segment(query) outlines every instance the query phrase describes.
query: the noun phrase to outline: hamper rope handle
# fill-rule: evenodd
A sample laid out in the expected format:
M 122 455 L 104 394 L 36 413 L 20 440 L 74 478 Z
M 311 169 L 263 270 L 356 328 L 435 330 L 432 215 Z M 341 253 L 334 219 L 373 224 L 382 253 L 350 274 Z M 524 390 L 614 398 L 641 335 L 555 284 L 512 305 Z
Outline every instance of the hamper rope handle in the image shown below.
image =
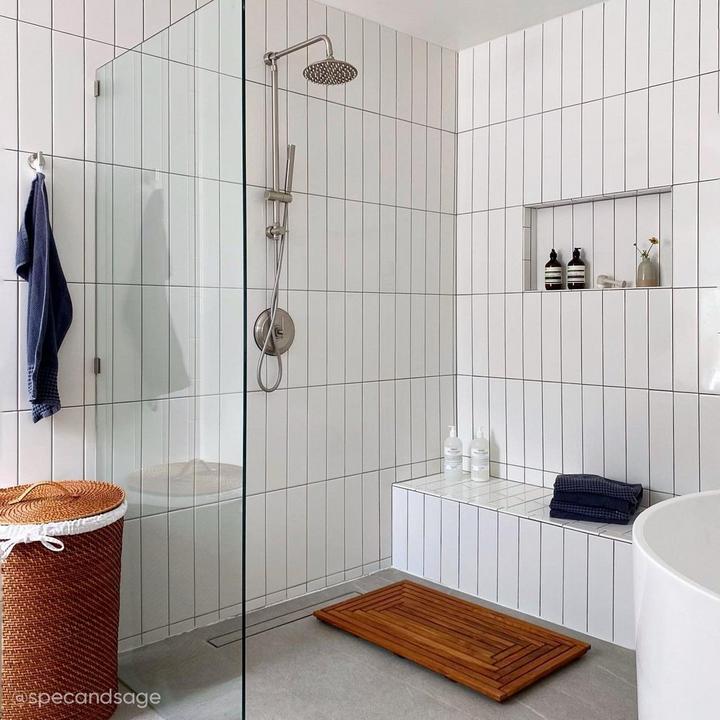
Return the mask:
M 7 504 L 14 505 L 26 500 L 29 495 L 38 487 L 50 485 L 59 487 L 65 495 L 75 499 L 80 495 L 70 492 L 63 484 L 53 481 L 45 481 L 36 483 L 25 489 L 21 495 Z M 50 499 L 49 497 L 44 499 Z

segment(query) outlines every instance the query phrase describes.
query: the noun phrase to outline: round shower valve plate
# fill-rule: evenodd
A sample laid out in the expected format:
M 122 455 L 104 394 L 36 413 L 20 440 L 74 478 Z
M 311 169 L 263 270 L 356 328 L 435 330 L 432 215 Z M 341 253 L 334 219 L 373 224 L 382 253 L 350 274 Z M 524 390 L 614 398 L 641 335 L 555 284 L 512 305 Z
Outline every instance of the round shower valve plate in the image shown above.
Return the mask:
M 266 353 L 272 356 L 281 355 L 288 351 L 294 341 L 295 331 L 294 323 L 290 315 L 285 310 L 278 308 L 276 312 L 272 336 L 267 346 Z M 258 348 L 262 350 L 267 335 L 270 327 L 271 312 L 269 308 L 262 311 L 255 321 L 254 330 L 254 337 Z

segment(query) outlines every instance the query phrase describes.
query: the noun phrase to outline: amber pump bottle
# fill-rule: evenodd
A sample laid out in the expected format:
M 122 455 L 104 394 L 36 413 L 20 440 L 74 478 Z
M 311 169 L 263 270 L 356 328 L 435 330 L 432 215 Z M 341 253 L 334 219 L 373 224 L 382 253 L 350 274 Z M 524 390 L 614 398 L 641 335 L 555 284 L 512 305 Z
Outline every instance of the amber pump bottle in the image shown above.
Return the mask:
M 562 289 L 562 265 L 557 259 L 557 254 L 554 248 L 550 251 L 550 259 L 545 266 L 545 290 L 558 290 Z
M 573 290 L 584 289 L 586 286 L 586 268 L 585 264 L 580 257 L 581 248 L 574 248 L 573 255 L 567 267 L 567 288 Z

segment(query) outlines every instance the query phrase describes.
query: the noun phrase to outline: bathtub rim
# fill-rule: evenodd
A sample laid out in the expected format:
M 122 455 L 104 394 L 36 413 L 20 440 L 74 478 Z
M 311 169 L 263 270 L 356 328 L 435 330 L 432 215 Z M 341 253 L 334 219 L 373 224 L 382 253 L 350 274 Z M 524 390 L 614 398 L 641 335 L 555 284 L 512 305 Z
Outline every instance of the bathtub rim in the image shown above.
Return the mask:
M 633 523 L 632 536 L 633 545 L 641 552 L 654 564 L 662 570 L 693 590 L 698 591 L 716 602 L 720 602 L 720 594 L 703 585 L 684 574 L 661 558 L 650 545 L 645 536 L 645 526 L 648 520 L 658 512 L 668 509 L 669 504 L 678 504 L 695 501 L 700 496 L 720 496 L 720 490 L 707 490 L 674 497 L 660 502 L 641 512 Z

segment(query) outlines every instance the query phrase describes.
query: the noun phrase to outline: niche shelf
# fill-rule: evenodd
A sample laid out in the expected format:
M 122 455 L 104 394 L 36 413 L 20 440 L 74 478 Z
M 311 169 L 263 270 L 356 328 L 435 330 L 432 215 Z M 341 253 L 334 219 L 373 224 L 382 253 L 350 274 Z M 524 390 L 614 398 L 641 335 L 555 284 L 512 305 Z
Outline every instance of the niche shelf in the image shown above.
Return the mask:
M 596 279 L 599 274 L 605 274 L 617 280 L 626 280 L 628 288 L 635 287 L 636 269 L 641 257 L 633 244 L 637 241 L 642 249 L 651 236 L 659 237 L 660 245 L 652 252 L 659 266 L 661 287 L 672 286 L 672 185 L 645 189 L 527 204 L 524 208 L 524 290 L 547 292 L 544 288 L 544 267 L 549 257 L 550 250 L 554 247 L 564 268 L 563 285 L 566 281 L 565 269 L 575 247 L 582 248 L 582 258 L 586 264 L 586 290 L 596 289 Z

